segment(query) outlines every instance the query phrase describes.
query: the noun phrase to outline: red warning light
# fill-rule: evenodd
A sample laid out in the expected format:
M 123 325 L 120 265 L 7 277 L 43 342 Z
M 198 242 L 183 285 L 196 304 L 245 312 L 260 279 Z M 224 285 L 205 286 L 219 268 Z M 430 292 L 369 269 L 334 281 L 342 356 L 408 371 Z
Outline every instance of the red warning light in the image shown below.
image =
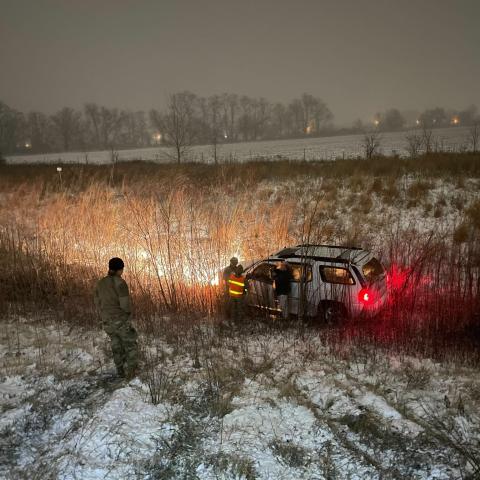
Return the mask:
M 374 304 L 376 300 L 374 293 L 370 290 L 366 288 L 362 288 L 358 294 L 359 301 L 363 303 L 366 306 Z

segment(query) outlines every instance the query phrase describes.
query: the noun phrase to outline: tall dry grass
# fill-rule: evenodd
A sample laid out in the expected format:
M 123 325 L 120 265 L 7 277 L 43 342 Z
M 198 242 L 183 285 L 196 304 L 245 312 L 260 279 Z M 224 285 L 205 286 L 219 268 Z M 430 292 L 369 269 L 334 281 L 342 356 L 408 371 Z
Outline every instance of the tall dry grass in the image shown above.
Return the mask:
M 56 192 L 44 197 L 42 188 L 32 188 L 26 193 L 21 185 L 17 191 L 9 194 L 10 205 L 2 211 L 2 226 L 0 238 L 5 287 L 3 297 L 13 301 L 58 302 L 84 297 L 93 287 L 94 280 L 104 273 L 109 258 L 116 255 L 122 257 L 127 265 L 126 274 L 140 305 L 149 305 L 150 312 L 180 311 L 211 315 L 216 309 L 219 292 L 217 287 L 220 269 L 227 264 L 230 257 L 236 254 L 244 258 L 259 258 L 268 254 L 271 248 L 288 244 L 288 220 L 292 213 L 289 205 L 283 204 L 280 212 L 274 207 L 260 210 L 243 191 L 230 198 L 220 191 L 206 195 L 189 186 L 180 176 L 170 182 L 157 185 L 157 191 L 144 195 L 133 193 L 126 187 L 121 192 L 93 183 L 80 194 L 74 195 L 69 192 Z
M 320 243 L 359 244 L 376 252 L 389 267 L 392 279 L 390 304 L 381 316 L 367 323 L 351 322 L 347 328 L 335 333 L 342 342 L 345 338 L 372 339 L 380 344 L 393 343 L 434 352 L 456 342 L 464 346 L 478 333 L 479 285 L 479 232 L 474 202 L 462 216 L 463 235 L 453 235 L 454 225 L 419 234 L 418 226 L 380 213 L 385 207 L 408 208 L 413 197 L 416 205 L 424 201 L 434 178 L 460 184 L 480 176 L 479 157 L 471 154 L 425 155 L 415 160 L 379 158 L 361 161 L 315 162 L 256 162 L 213 166 L 197 164 L 177 166 L 136 163 L 118 164 L 113 176 L 107 166 L 65 166 L 61 182 L 52 166 L 10 166 L 1 168 L 0 301 L 3 309 L 49 309 L 58 317 L 86 324 L 96 322 L 91 297 L 94 282 L 104 274 L 109 257 L 120 256 L 127 262 L 126 275 L 136 304 L 136 317 L 143 329 L 156 331 L 163 315 L 174 312 L 181 318 L 215 317 L 220 312 L 221 291 L 215 283 L 220 270 L 235 253 L 243 259 L 259 259 L 284 246 L 303 242 Z M 405 178 L 417 178 L 414 183 L 406 183 Z

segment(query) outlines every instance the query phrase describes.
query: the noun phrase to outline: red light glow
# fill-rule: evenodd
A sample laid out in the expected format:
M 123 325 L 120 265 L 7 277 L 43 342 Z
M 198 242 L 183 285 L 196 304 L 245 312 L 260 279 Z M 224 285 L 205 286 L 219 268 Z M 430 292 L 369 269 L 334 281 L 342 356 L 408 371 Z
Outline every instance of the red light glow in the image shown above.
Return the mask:
M 413 289 L 417 289 L 420 287 L 427 287 L 432 283 L 432 279 L 431 275 L 425 274 L 417 275 L 412 267 L 403 267 L 393 264 L 387 274 L 387 283 L 389 290 L 394 292 L 411 293 Z
M 358 294 L 359 301 L 363 303 L 365 306 L 369 306 L 374 304 L 375 303 L 377 299 L 374 293 L 370 290 L 366 288 L 362 288 Z
M 399 267 L 399 266 L 395 264 L 391 266 L 390 270 L 387 275 L 387 283 L 390 289 L 392 289 L 396 291 L 400 290 L 404 288 L 407 282 L 408 277 L 410 273 L 410 269 L 406 268 Z

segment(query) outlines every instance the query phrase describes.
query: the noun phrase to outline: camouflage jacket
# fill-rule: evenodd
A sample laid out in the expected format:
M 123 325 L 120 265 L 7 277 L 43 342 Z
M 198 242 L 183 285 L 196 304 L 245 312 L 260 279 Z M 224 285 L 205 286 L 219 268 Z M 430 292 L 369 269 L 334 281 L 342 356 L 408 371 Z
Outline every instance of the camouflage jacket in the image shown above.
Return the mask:
M 108 275 L 98 281 L 94 293 L 94 299 L 96 307 L 99 312 L 103 322 L 119 320 L 128 320 L 131 316 L 131 303 L 129 293 L 128 285 L 121 277 L 114 275 Z

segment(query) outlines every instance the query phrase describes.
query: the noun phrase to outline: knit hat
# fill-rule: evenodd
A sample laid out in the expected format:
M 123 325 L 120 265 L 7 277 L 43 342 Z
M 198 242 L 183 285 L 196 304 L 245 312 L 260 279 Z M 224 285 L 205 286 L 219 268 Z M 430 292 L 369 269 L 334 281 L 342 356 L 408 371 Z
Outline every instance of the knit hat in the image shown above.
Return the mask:
M 124 264 L 123 260 L 117 257 L 116 257 L 109 259 L 109 270 L 114 271 L 116 271 L 124 269 Z

